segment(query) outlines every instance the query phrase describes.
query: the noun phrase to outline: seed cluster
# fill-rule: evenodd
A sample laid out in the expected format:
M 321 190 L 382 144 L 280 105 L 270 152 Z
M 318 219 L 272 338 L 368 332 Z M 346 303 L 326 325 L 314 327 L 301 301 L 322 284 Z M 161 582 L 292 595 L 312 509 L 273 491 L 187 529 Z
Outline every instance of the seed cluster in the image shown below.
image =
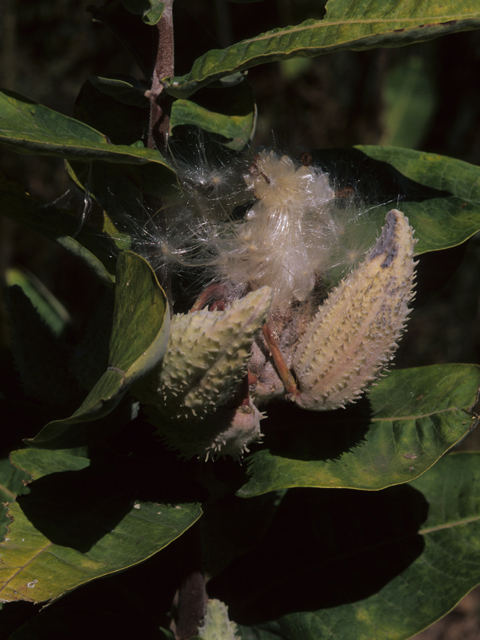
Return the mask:
M 306 163 L 300 166 L 288 157 L 264 152 L 256 156 L 244 178 L 246 191 L 255 199 L 241 219 L 222 221 L 217 212 L 224 209 L 216 196 L 206 242 L 216 276 L 214 286 L 206 289 L 188 315 L 174 315 L 166 354 L 160 366 L 136 386 L 135 393 L 146 405 L 151 419 L 168 445 L 187 458 L 196 456 L 204 458 L 228 455 L 238 458 L 261 436 L 260 421 L 264 417 L 257 408 L 280 396 L 306 409 L 319 411 L 336 409 L 356 400 L 391 361 L 408 316 L 408 305 L 413 296 L 415 239 L 407 218 L 395 208 L 387 214 L 383 230 L 364 259 L 323 299 L 318 293 L 318 284 L 334 265 L 342 238 L 352 254 L 351 230 L 336 208 L 335 195 L 327 175 Z M 201 196 L 202 207 L 208 206 L 208 197 Z M 190 191 L 189 206 L 196 199 Z

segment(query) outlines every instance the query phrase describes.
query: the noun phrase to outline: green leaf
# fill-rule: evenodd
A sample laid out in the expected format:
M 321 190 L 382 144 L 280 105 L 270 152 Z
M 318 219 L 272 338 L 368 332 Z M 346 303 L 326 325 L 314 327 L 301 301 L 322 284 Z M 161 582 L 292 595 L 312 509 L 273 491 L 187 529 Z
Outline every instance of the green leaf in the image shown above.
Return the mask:
M 480 167 L 458 160 L 425 152 L 420 152 L 408 149 L 370 146 L 360 146 L 355 147 L 373 159 L 389 163 L 396 169 L 409 178 L 425 186 L 452 193 L 451 197 L 428 198 L 418 202 L 400 199 L 396 206 L 407 215 L 418 239 L 415 251 L 419 254 L 429 251 L 435 251 L 458 245 L 480 230 Z
M 364 219 L 379 232 L 385 221 L 386 213 L 394 207 L 399 209 L 406 214 L 418 240 L 414 250 L 418 254 L 447 248 L 461 244 L 480 229 L 480 167 L 448 157 L 396 147 L 359 146 L 347 148 L 316 150 L 311 151 L 313 164 L 327 173 L 336 190 L 353 191 L 359 201 L 358 207 Z M 358 226 L 354 233 L 358 233 Z
M 74 159 L 83 161 L 100 160 L 108 162 L 139 166 L 149 164 L 154 168 L 159 180 L 169 176 L 171 180 L 175 180 L 174 172 L 157 150 L 110 144 L 106 136 L 81 122 L 54 111 L 12 92 L 4 91 L 0 93 L 0 142 L 17 153 L 21 153 L 58 156 L 68 159 Z
M 118 101 L 124 104 L 144 108 L 149 107 L 149 101 L 145 94 L 146 86 L 134 78 L 124 77 L 109 78 L 105 77 L 89 76 L 89 82 L 97 89 L 104 94 L 114 98 Z
M 209 597 L 221 599 L 228 605 L 230 618 L 239 624 L 238 633 L 243 640 L 301 640 L 305 638 L 355 640 L 378 638 L 389 640 L 406 640 L 430 625 L 454 607 L 460 599 L 480 582 L 480 453 L 459 453 L 446 456 L 427 473 L 408 485 L 397 486 L 376 493 L 342 490 L 337 491 L 300 489 L 288 492 L 270 529 L 256 549 L 238 559 L 222 576 L 209 582 Z
M 8 514 L 11 520 L 5 540 L 1 545 L 0 596 L 3 602 L 22 600 L 40 602 L 61 596 L 68 591 L 92 580 L 119 571 L 143 561 L 159 551 L 179 536 L 201 516 L 201 509 L 197 503 L 178 502 L 178 497 L 165 491 L 165 484 L 159 484 L 152 493 L 148 488 L 153 482 L 153 474 L 136 462 L 125 460 L 115 468 L 104 463 L 96 467 L 86 459 L 63 452 L 29 450 L 12 453 L 12 460 L 37 478 L 29 487 L 30 493 L 11 505 Z
M 76 455 L 73 450 L 58 451 L 51 453 L 41 449 L 22 449 L 12 452 L 10 457 L 11 461 L 17 469 L 21 470 L 28 475 L 29 482 L 39 479 L 52 473 L 56 473 L 68 471 L 78 471 L 90 467 L 90 460 L 84 455 L 85 451 L 79 450 L 81 455 Z
M 24 482 L 30 479 L 29 474 L 13 466 L 8 458 L 0 459 L 0 536 L 4 537 L 8 525 L 10 521 L 7 516 L 7 503 L 11 503 L 15 500 L 17 495 L 24 493 L 28 491 L 25 487 Z
M 236 493 L 242 497 L 249 497 L 284 488 L 299 487 L 351 488 L 371 491 L 410 481 L 424 473 L 474 426 L 474 417 L 467 412 L 475 403 L 480 385 L 480 367 L 475 365 L 450 364 L 394 371 L 368 392 L 368 399 L 344 411 L 318 413 L 281 409 L 288 427 L 273 427 L 271 431 L 262 422 L 262 429 L 267 435 L 264 448 L 247 458 L 249 481 Z M 273 425 L 277 416 L 269 411 Z
M 5 279 L 7 286 L 20 286 L 25 294 L 30 300 L 44 322 L 51 330 L 54 335 L 59 336 L 63 331 L 66 325 L 71 322 L 71 317 L 67 310 L 62 304 L 34 274 L 16 269 L 8 269 L 5 275 Z
M 383 0 L 379 2 L 340 0 L 329 0 L 326 6 L 326 17 L 322 20 L 310 19 L 300 24 L 275 29 L 240 42 L 222 50 L 212 50 L 197 59 L 188 74 L 168 79 L 167 91 L 176 97 L 187 98 L 200 88 L 217 79 L 257 65 L 297 56 L 311 57 L 346 49 L 360 50 L 388 46 L 401 46 L 431 39 L 449 34 L 480 27 L 480 11 L 476 0 L 471 0 L 453 5 L 443 5 L 434 0 L 426 0 L 420 4 L 414 0 L 399 3 L 395 0 Z
M 125 252 L 120 255 L 118 262 L 117 281 L 112 336 L 110 342 L 110 366 L 120 369 L 125 378 L 125 383 L 131 384 L 154 368 L 163 357 L 165 352 L 168 338 L 170 314 L 166 297 L 150 265 L 142 257 L 130 252 Z
M 0 502 L 3 503 L 14 501 L 17 495 L 22 493 L 25 490 L 24 481 L 29 479 L 29 475 L 26 473 L 13 466 L 8 458 L 0 459 Z
M 175 100 L 172 106 L 170 125 L 171 130 L 178 125 L 193 125 L 211 133 L 226 138 L 225 146 L 234 150 L 242 150 L 252 138 L 256 122 L 256 111 L 253 92 L 250 86 L 245 81 L 227 91 L 211 89 L 198 95 L 195 102 L 188 100 Z
M 113 326 L 109 349 L 109 367 L 74 414 L 68 418 L 48 423 L 35 438 L 27 440 L 29 443 L 48 448 L 68 448 L 87 444 L 92 437 L 99 438 L 98 428 L 90 423 L 111 413 L 119 403 L 131 385 L 140 377 L 148 373 L 163 357 L 167 344 L 170 318 L 167 300 L 149 264 L 142 257 L 130 252 L 122 252 L 117 262 L 117 274 Z

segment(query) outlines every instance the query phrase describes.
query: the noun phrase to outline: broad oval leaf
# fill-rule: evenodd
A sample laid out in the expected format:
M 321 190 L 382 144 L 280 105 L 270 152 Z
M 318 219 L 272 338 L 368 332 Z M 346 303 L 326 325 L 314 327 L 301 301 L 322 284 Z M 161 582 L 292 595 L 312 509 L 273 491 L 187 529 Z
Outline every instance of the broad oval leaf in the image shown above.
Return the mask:
M 393 371 L 367 394 L 368 400 L 364 399 L 355 407 L 342 411 L 320 413 L 295 411 L 294 421 L 283 430 L 274 426 L 271 433 L 261 425 L 267 436 L 265 448 L 247 458 L 249 481 L 236 493 L 242 497 L 248 497 L 279 489 L 295 487 L 342 488 L 377 490 L 393 485 L 408 482 L 422 474 L 433 465 L 475 425 L 475 416 L 467 413 L 476 401 L 480 383 L 480 367 L 475 365 L 450 364 Z
M 103 134 L 83 123 L 47 108 L 13 92 L 3 91 L 0 95 L 0 142 L 18 153 L 59 156 L 68 159 L 80 160 L 84 162 L 95 160 L 131 165 L 152 165 L 158 179 L 175 182 L 175 174 L 160 153 L 156 150 L 132 146 L 111 144 Z
M 385 0 L 376 3 L 354 2 L 347 0 L 330 0 L 326 5 L 326 14 L 323 20 L 310 19 L 300 24 L 275 29 L 240 42 L 222 50 L 211 50 L 196 60 L 188 74 L 167 79 L 167 91 L 176 97 L 186 98 L 202 87 L 217 79 L 257 65 L 298 56 L 312 57 L 345 49 L 360 50 L 388 46 L 399 46 L 427 40 L 464 30 L 480 28 L 480 11 L 476 0 L 469 0 L 460 4 L 445 6 L 434 0 L 427 0 L 421 3 L 411 0 L 399 3 L 395 0 Z
M 63 452 L 28 449 L 12 454 L 12 460 L 36 478 L 30 486 L 30 493 L 10 505 L 8 532 L 4 542 L 0 544 L 0 599 L 5 602 L 22 600 L 41 602 L 55 598 L 89 581 L 119 571 L 143 561 L 162 549 L 188 529 L 202 514 L 197 502 L 179 502 L 159 484 L 152 493 L 148 488 L 154 477 L 143 478 L 139 463 L 124 462 L 121 468 L 113 470 L 106 465 L 96 468 L 92 467 L 89 460 Z
M 269 530 L 257 547 L 234 562 L 223 576 L 209 581 L 209 597 L 222 599 L 228 606 L 230 618 L 239 624 L 238 635 L 244 640 L 300 640 L 304 638 L 355 640 L 374 639 L 405 640 L 430 625 L 454 607 L 460 599 L 480 582 L 480 453 L 455 453 L 445 457 L 427 473 L 408 485 L 393 487 L 377 493 L 304 489 L 287 492 Z
M 163 357 L 168 340 L 170 317 L 167 300 L 150 265 L 141 257 L 131 252 L 124 252 L 118 257 L 113 325 L 109 349 L 109 367 L 74 414 L 68 418 L 48 423 L 35 438 L 29 439 L 28 443 L 48 448 L 67 448 L 88 444 L 95 426 L 88 424 L 105 416 L 115 409 L 131 385 L 140 377 L 148 373 Z
M 359 146 L 355 147 L 374 160 L 388 163 L 408 178 L 426 187 L 451 194 L 450 196 L 427 198 L 417 202 L 402 198 L 403 194 L 399 193 L 400 198 L 399 207 L 407 216 L 418 240 L 415 250 L 417 254 L 444 249 L 460 244 L 477 232 L 480 228 L 480 167 L 456 159 L 430 153 L 401 148 L 373 146 Z

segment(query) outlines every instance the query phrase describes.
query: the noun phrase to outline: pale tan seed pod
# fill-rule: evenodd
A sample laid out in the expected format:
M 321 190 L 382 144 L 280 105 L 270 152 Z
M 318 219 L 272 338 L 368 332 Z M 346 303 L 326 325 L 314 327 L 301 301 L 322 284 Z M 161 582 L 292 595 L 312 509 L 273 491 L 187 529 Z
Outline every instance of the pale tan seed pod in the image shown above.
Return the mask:
M 242 640 L 237 633 L 237 625 L 229 619 L 228 612 L 228 607 L 218 599 L 208 600 L 204 618 L 198 632 L 198 636 L 205 640 Z
M 319 309 L 300 341 L 293 356 L 292 365 L 297 379 L 298 391 L 292 398 L 300 407 L 312 410 L 332 410 L 357 400 L 365 389 L 391 361 L 408 316 L 408 305 L 413 296 L 414 276 L 414 244 L 413 231 L 404 214 L 397 210 L 391 210 L 386 217 L 386 222 L 378 241 L 363 263 L 334 289 Z

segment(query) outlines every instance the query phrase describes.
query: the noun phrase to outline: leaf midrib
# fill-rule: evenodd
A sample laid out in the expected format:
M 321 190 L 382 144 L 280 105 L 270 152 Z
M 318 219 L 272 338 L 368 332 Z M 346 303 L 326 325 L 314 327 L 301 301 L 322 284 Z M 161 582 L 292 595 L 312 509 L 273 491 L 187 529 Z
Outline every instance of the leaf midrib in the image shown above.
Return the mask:
M 465 518 L 461 520 L 457 520 L 453 523 L 446 523 L 432 527 L 418 530 L 419 535 L 427 535 L 434 532 L 450 528 L 454 526 L 459 526 L 471 523 L 472 522 L 476 522 L 480 520 L 480 515 L 469 518 Z
M 28 560 L 22 566 L 14 568 L 13 572 L 9 579 L 5 581 L 0 589 L 0 593 L 4 591 L 8 587 L 9 583 L 13 580 L 22 572 L 39 556 L 43 553 L 50 547 L 54 546 L 54 543 L 53 543 L 47 539 L 48 543 L 40 548 L 33 556 L 30 556 Z
M 480 17 L 480 12 L 475 13 L 435 16 L 425 16 L 416 18 L 398 17 L 370 19 L 355 19 L 351 20 L 347 19 L 343 20 L 330 21 L 326 18 L 317 21 L 313 24 L 307 25 L 303 24 L 288 28 L 279 28 L 271 32 L 267 32 L 256 37 L 243 40 L 227 48 L 228 49 L 245 44 L 273 38 L 284 34 L 295 33 L 326 26 L 324 27 L 358 24 L 393 23 L 397 22 L 406 23 L 419 23 L 418 26 L 423 25 L 425 21 L 431 20 L 435 21 L 427 23 L 430 25 L 435 25 L 444 19 L 447 22 Z
M 467 412 L 465 408 L 461 407 L 454 407 L 438 410 L 433 411 L 429 413 L 423 414 L 404 416 L 397 416 L 373 417 L 371 418 L 371 422 L 397 421 L 401 421 L 416 420 L 424 418 L 429 418 L 435 415 L 450 412 L 456 412 L 460 411 L 465 413 L 468 416 L 472 415 Z
M 14 493 L 3 484 L 0 484 L 0 491 L 4 492 L 4 493 L 14 501 L 16 498 L 16 494 Z

